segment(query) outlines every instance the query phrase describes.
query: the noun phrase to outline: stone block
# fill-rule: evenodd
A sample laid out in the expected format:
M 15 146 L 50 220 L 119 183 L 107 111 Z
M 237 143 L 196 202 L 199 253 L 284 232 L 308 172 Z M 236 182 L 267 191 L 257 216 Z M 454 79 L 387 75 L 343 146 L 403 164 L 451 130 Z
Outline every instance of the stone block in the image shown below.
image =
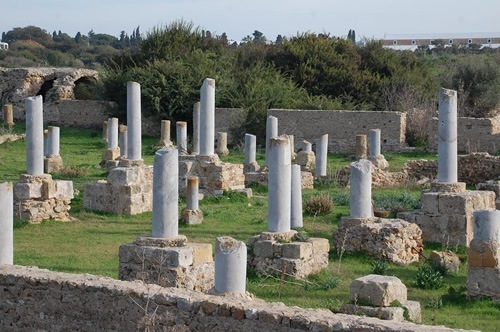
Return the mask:
M 253 252 L 256 257 L 263 257 L 272 258 L 273 256 L 273 245 L 274 241 L 268 240 L 259 240 L 254 243 L 253 248 Z
M 56 184 L 55 182 L 51 180 L 52 181 L 47 181 L 43 182 L 41 189 L 42 199 L 50 199 L 55 197 L 56 195 Z
M 125 186 L 140 183 L 142 179 L 141 176 L 141 169 L 138 167 L 119 167 L 112 169 L 109 173 L 107 180 L 109 184 L 114 185 Z
M 398 277 L 375 275 L 371 274 L 366 276 L 355 279 L 350 286 L 350 299 L 355 303 L 366 305 L 388 307 L 395 299 L 401 303 L 407 300 L 407 288 Z
M 125 159 L 120 159 L 119 166 L 120 167 L 130 168 L 131 167 L 144 167 L 144 160 L 142 159 L 135 160 Z
M 50 173 L 59 172 L 63 167 L 63 161 L 60 155 L 50 155 L 52 156 L 45 157 L 44 160 L 44 172 L 46 173 Z
M 401 303 L 403 307 L 407 310 L 408 315 L 409 316 L 404 318 L 415 323 L 421 323 L 421 307 L 419 302 L 418 301 L 414 301 L 406 300 L 408 301 L 404 301 Z
M 209 243 L 191 243 L 186 246 L 192 248 L 193 252 L 193 265 L 197 264 L 208 263 L 212 263 L 213 261 L 213 248 L 211 244 Z
M 109 148 L 103 151 L 102 156 L 102 161 L 114 160 L 120 157 L 120 148 L 118 147 L 116 148 Z
M 194 210 L 185 208 L 181 211 L 181 215 L 180 219 L 188 224 L 200 224 L 202 223 L 204 218 L 203 213 L 200 209 Z
M 481 267 L 490 268 L 496 268 L 500 269 L 500 245 L 497 241 L 491 240 L 487 241 L 483 241 L 471 240 L 470 247 L 468 253 L 468 263 L 469 267 L 477 268 Z
M 460 193 L 465 191 L 466 189 L 466 183 L 462 182 L 450 183 L 446 183 L 434 182 L 431 184 L 431 188 L 430 190 L 434 192 L 449 193 Z
M 260 168 L 259 164 L 256 162 L 255 162 L 248 164 L 244 164 L 244 173 L 253 172 L 258 172 Z
M 313 255 L 316 255 L 324 253 L 328 253 L 330 249 L 330 245 L 328 239 L 320 238 L 310 238 L 306 241 L 312 244 L 312 251 Z
M 362 306 L 354 304 L 343 304 L 340 309 L 341 312 L 345 314 L 363 316 L 373 317 L 384 320 L 390 320 L 397 321 L 401 322 L 405 320 L 404 315 L 404 309 L 400 307 L 378 307 Z
M 182 160 L 184 161 L 179 161 L 179 176 L 186 176 L 186 175 L 191 173 L 193 169 L 194 163 L 194 161 L 186 160 Z
M 460 261 L 459 257 L 455 254 L 453 252 L 449 251 L 444 252 L 432 251 L 432 252 L 429 257 L 429 261 L 430 261 L 443 267 L 449 272 L 456 273 L 459 271 Z
M 41 198 L 42 196 L 42 183 L 24 183 L 18 182 L 14 187 L 13 191 L 14 193 L 14 199 L 18 201 L 22 200 L 33 199 Z
M 468 270 L 467 283 L 467 292 L 469 296 L 474 297 L 487 297 L 492 299 L 498 301 L 500 300 L 500 268 L 496 268 L 474 267 L 469 266 Z
M 437 214 L 439 213 L 439 195 L 441 195 L 437 192 L 425 191 L 423 191 L 421 197 L 421 210 L 424 211 L 428 213 Z
M 73 199 L 74 197 L 73 182 L 71 181 L 59 180 L 55 180 L 56 191 L 55 196 L 58 199 Z
M 301 171 L 301 189 L 314 189 L 314 177 L 312 173 L 311 172 Z
M 495 209 L 495 196 L 493 192 L 487 191 L 467 191 L 462 193 L 442 193 L 439 197 L 439 211 L 441 214 L 454 215 L 472 215 L 474 210 L 485 209 Z
M 312 243 L 308 242 L 294 242 L 290 243 L 287 243 L 283 244 L 283 258 L 298 259 L 305 259 L 310 258 L 313 252 L 313 247 Z
M 138 237 L 134 244 L 140 246 L 162 247 L 180 247 L 185 246 L 187 241 L 187 237 L 183 235 L 178 235 L 178 236 L 167 238 L 161 238 L 149 236 L 142 236 Z

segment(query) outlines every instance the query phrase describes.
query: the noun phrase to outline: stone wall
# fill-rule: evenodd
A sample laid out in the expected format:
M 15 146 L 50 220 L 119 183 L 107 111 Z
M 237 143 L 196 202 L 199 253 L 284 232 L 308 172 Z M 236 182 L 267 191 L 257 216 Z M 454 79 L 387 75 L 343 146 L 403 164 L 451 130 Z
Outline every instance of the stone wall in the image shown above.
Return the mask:
M 271 109 L 266 114 L 278 117 L 278 131 L 279 135 L 286 134 L 294 135 L 296 148 L 301 148 L 300 142 L 305 139 L 311 142 L 313 142 L 323 134 L 329 134 L 329 140 L 328 151 L 338 153 L 351 153 L 355 152 L 356 135 L 361 134 L 368 135 L 370 129 L 381 129 L 381 147 L 382 153 L 385 151 L 399 151 L 405 149 L 406 117 L 406 113 L 392 112 L 358 111 L 316 110 L 293 110 Z
M 484 152 L 495 153 L 500 150 L 500 114 L 492 118 L 466 118 L 464 117 L 458 118 L 458 151 L 463 153 L 478 152 Z M 428 147 L 433 150 L 437 150 L 438 142 L 437 144 L 438 118 L 431 118 L 428 128 L 429 138 Z
M 117 331 L 152 330 L 204 331 L 354 331 L 454 331 L 445 327 L 419 325 L 412 323 L 395 322 L 341 314 L 335 314 L 328 310 L 288 307 L 279 303 L 268 303 L 245 295 L 215 296 L 187 290 L 172 288 L 165 288 L 155 285 L 146 285 L 140 282 L 127 282 L 86 274 L 75 275 L 27 267 L 3 265 L 0 269 L 0 286 L 2 290 L 2 301 L 0 301 L 0 331 L 37 330 L 49 330 L 53 331 L 68 330 Z

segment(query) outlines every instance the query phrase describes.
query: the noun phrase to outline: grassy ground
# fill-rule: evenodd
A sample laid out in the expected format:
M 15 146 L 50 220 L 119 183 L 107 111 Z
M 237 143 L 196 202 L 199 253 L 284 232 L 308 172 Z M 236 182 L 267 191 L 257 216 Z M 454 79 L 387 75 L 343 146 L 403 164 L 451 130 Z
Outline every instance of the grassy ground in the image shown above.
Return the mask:
M 106 177 L 102 169 L 96 168 L 105 145 L 100 141 L 100 132 L 62 128 L 61 133 L 61 154 L 66 165 L 72 166 L 71 170 L 53 176 L 54 178 L 73 179 L 75 188 L 79 191 L 72 203 L 71 215 L 79 221 L 66 223 L 47 221 L 39 225 L 31 225 L 21 221 L 15 220 L 15 263 L 21 265 L 33 265 L 57 271 L 98 274 L 116 278 L 118 273 L 118 248 L 122 244 L 134 241 L 138 235 L 151 234 L 151 212 L 135 216 L 124 216 L 83 210 L 82 193 L 84 184 Z M 423 263 L 407 266 L 389 265 L 386 274 L 398 276 L 407 286 L 409 299 L 421 301 L 424 323 L 444 325 L 460 328 L 496 331 L 500 325 L 500 305 L 488 300 L 475 301 L 467 299 L 463 290 L 466 280 L 466 248 L 447 248 L 458 252 L 463 262 L 459 273 L 446 276 L 442 287 L 436 290 L 423 290 L 416 287 L 415 274 Z M 367 256 L 358 254 L 346 254 L 339 256 L 332 248 L 329 266 L 323 272 L 304 281 L 299 281 L 283 278 L 259 277 L 249 270 L 247 290 L 264 299 L 304 307 L 321 307 L 336 310 L 344 302 L 348 301 L 349 286 L 353 279 L 371 273 L 373 260 Z M 199 203 L 206 217 L 202 225 L 180 225 L 180 233 L 186 235 L 190 242 L 203 242 L 214 243 L 216 236 L 230 236 L 243 241 L 267 229 L 267 188 L 254 186 L 254 197 L 248 199 L 238 194 L 230 193 L 218 198 L 207 198 Z M 304 200 L 313 195 L 326 192 L 335 203 L 332 212 L 323 216 L 304 215 L 304 229 L 312 236 L 330 239 L 342 215 L 348 215 L 349 192 L 345 189 L 336 187 L 328 182 L 316 185 L 316 189 L 303 191 Z M 25 170 L 25 141 L 0 144 L 0 181 L 16 181 Z M 373 195 L 376 206 L 389 209 L 394 207 L 412 209 L 419 204 L 420 189 L 407 187 L 388 189 L 373 189 Z M 407 159 L 435 158 L 434 154 L 392 154 L 387 156 L 392 168 L 398 170 Z M 330 155 L 329 160 L 330 169 L 347 165 L 353 160 L 347 155 Z M 154 151 L 151 147 L 156 139 L 146 137 L 143 141 L 144 158 L 148 164 L 152 164 Z M 234 149 L 229 157 L 222 158 L 227 161 L 242 162 L 244 156 Z M 425 244 L 427 256 L 431 250 L 446 249 L 439 245 Z M 259 151 L 258 160 L 262 161 L 264 151 Z

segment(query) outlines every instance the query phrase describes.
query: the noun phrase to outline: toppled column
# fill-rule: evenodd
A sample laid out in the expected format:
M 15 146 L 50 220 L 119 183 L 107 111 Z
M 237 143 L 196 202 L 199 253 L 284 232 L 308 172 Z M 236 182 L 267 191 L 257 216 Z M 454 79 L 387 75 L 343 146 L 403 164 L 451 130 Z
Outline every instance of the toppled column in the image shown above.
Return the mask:
M 26 99 L 26 137 L 27 169 L 27 173 L 35 176 L 44 174 L 44 149 L 43 145 L 44 141 L 43 136 L 43 101 L 42 96 L 38 96 L 34 97 L 30 97 Z
M 302 197 L 301 172 L 301 166 L 296 164 L 291 166 L 291 229 L 299 228 L 303 228 L 303 220 Z
M 108 121 L 103 121 L 102 134 L 102 138 L 106 143 L 108 140 Z
M 367 157 L 367 136 L 365 135 L 356 135 L 356 158 L 357 160 L 362 159 L 366 159 Z
M 118 118 L 109 118 L 107 122 L 107 126 L 108 130 L 107 135 L 107 143 L 108 141 L 107 149 L 103 151 L 101 165 L 105 165 L 109 161 L 113 161 L 120 156 L 120 149 L 118 146 L 118 137 L 119 127 Z
M 5 182 L 0 184 L 0 209 L 3 213 L 0 213 L 0 265 L 7 264 L 12 265 L 13 263 L 13 191 L 13 186 L 11 182 Z
M 389 165 L 385 157 L 381 153 L 381 129 L 371 129 L 369 132 L 369 159 L 372 163 L 372 164 L 381 169 L 386 169 Z
M 286 135 L 275 137 L 270 139 L 269 146 L 269 154 L 268 165 L 269 169 L 268 180 L 268 231 L 275 232 L 281 233 L 290 231 L 290 224 L 291 170 L 290 145 L 288 137 Z
M 470 243 L 468 255 L 468 265 L 467 292 L 469 296 L 476 297 L 488 297 L 494 300 L 500 300 L 500 210 L 478 210 L 474 212 L 474 237 Z
M 13 105 L 11 104 L 5 104 L 3 107 L 3 123 L 11 127 L 14 125 L 13 116 Z
M 369 218 L 373 217 L 371 190 L 372 179 L 371 174 L 371 162 L 365 159 L 361 159 L 360 161 L 351 163 L 350 168 L 350 218 Z
M 180 121 L 176 121 L 176 132 L 177 148 L 179 152 L 179 155 L 188 155 L 188 149 L 187 128 L 187 122 Z
M 62 159 L 60 155 L 60 128 L 58 127 L 49 126 L 48 128 L 47 145 L 47 149 L 46 154 L 44 160 L 44 169 L 45 173 L 51 173 L 60 171 L 63 167 L 63 163 Z
M 266 125 L 266 144 L 265 149 L 266 147 L 265 156 L 265 165 L 269 167 L 269 152 L 270 140 L 273 138 L 278 136 L 278 120 L 276 117 L 272 116 L 268 116 L 267 118 Z
M 203 83 L 201 90 L 200 113 L 200 156 L 210 156 L 214 155 L 215 126 L 215 80 L 210 78 L 206 78 Z
M 328 134 L 324 134 L 317 140 L 316 147 L 316 170 L 315 174 L 317 178 L 324 177 L 328 176 L 327 175 L 327 164 L 328 142 Z
M 200 102 L 196 102 L 193 106 L 193 149 L 192 154 L 197 156 L 200 152 Z
M 186 207 L 182 210 L 181 215 L 181 220 L 186 222 L 189 224 L 201 224 L 204 218 L 203 213 L 199 207 L 199 178 L 196 176 L 190 176 L 187 178 L 186 197 Z
M 128 147 L 127 140 L 127 126 L 125 125 L 120 125 L 119 128 L 119 141 L 120 155 L 121 157 L 126 159 L 127 157 L 127 151 Z
M 245 293 L 246 289 L 247 250 L 247 248 L 245 244 L 230 237 L 217 237 L 215 244 L 215 280 L 214 293 Z
M 253 172 L 257 172 L 260 168 L 256 160 L 256 136 L 251 134 L 246 133 L 245 136 L 245 156 L 244 169 L 244 173 Z
M 457 141 L 458 137 L 457 132 L 457 91 L 441 88 L 439 92 L 438 123 L 438 173 L 437 180 L 441 183 L 455 183 L 458 181 L 457 160 Z
M 127 111 L 128 145 L 127 156 L 129 160 L 142 160 L 141 116 L 141 97 L 140 84 L 136 82 L 127 82 Z
M 314 153 L 312 150 L 312 144 L 304 139 L 303 143 L 303 147 L 302 150 L 298 152 L 296 159 L 296 164 L 300 165 L 301 166 L 301 170 L 305 172 L 311 172 L 311 173 L 315 170 L 316 164 L 316 158 Z
M 227 133 L 225 132 L 218 132 L 217 135 L 217 146 L 216 153 L 219 155 L 225 156 L 229 154 L 229 151 L 227 147 Z

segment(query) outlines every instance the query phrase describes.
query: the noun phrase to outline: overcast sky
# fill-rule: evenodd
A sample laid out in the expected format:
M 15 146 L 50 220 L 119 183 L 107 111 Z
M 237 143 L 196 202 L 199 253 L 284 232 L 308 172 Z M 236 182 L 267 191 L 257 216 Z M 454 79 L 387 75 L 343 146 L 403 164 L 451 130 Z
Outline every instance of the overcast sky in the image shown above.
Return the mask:
M 65 32 L 73 36 L 79 31 L 85 35 L 92 29 L 97 33 L 107 33 L 118 37 L 122 30 L 130 34 L 138 25 L 142 34 L 159 25 L 163 25 L 179 19 L 192 22 L 197 26 L 216 34 L 226 33 L 231 40 L 239 40 L 257 30 L 261 31 L 268 39 L 275 40 L 277 35 L 292 36 L 302 32 L 329 33 L 334 36 L 346 35 L 349 29 L 355 29 L 357 37 L 382 38 L 386 35 L 424 33 L 439 33 L 500 32 L 500 0 L 352 0 L 348 1 L 326 0 L 191 0 L 87 0 L 81 1 L 61 0 L 2 0 L 0 7 L 0 32 L 6 32 L 16 27 L 37 26 L 51 33 L 55 30 Z

